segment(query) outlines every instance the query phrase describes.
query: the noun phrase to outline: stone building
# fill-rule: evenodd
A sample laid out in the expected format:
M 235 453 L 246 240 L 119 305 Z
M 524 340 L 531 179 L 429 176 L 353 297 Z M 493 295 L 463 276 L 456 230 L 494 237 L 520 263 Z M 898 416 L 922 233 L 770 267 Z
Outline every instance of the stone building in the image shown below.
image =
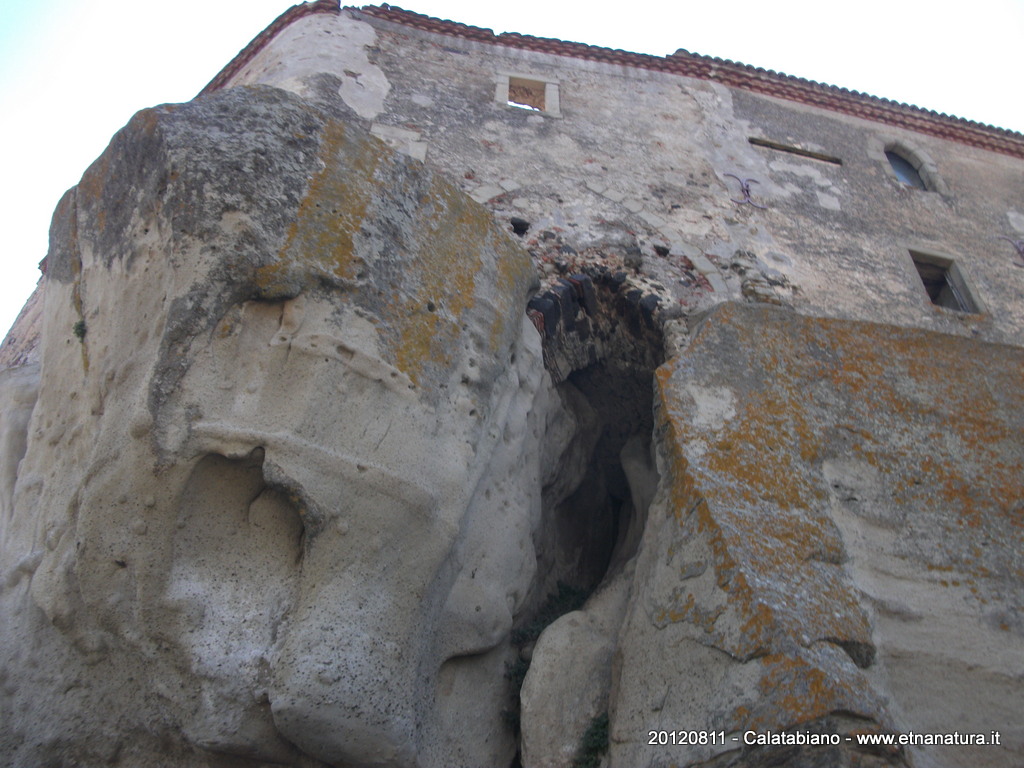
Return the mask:
M 610 766 L 1015 766 L 1024 754 L 1024 135 L 690 52 L 658 57 L 469 27 L 381 5 L 355 9 L 320 0 L 286 10 L 190 103 L 141 111 L 57 207 L 43 286 L 0 350 L 3 412 L 0 547 L 3 557 L 0 754 L 13 763 L 104 765 L 568 766 L 589 757 Z
M 552 227 L 575 231 L 581 243 L 601 238 L 600 220 L 619 223 L 635 234 L 646 269 L 666 282 L 666 303 L 695 301 L 680 278 L 702 276 L 709 302 L 754 298 L 791 305 L 802 314 L 886 322 L 1019 346 L 1024 326 L 1019 267 L 1024 259 L 1002 236 L 1018 242 L 1024 234 L 1020 208 L 1024 148 L 1019 134 L 751 67 L 678 51 L 664 58 L 473 28 L 384 6 L 334 13 L 328 3 L 295 7 L 236 57 L 203 92 L 260 82 L 311 96 L 337 97 L 389 145 L 444 172 L 500 218 L 530 221 L 529 239 Z

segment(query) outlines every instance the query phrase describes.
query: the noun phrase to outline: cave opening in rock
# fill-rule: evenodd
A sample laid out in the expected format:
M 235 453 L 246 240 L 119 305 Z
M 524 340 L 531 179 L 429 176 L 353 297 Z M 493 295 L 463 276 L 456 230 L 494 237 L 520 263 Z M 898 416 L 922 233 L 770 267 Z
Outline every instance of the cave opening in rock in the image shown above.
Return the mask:
M 653 413 L 653 373 L 665 358 L 660 326 L 645 309 L 644 296 L 630 302 L 614 280 L 595 278 L 593 300 L 573 306 L 574 322 L 561 321 L 556 334 L 545 334 L 545 363 L 557 383 L 557 392 L 563 407 L 563 420 L 550 430 L 551 458 L 543 490 L 543 522 L 535 543 L 538 556 L 538 575 L 534 590 L 534 606 L 549 595 L 559 595 L 560 584 L 586 596 L 595 591 L 606 579 L 616 575 L 637 550 L 649 503 L 657 487 L 657 473 L 652 453 Z M 575 282 L 589 282 L 581 274 Z
M 591 596 L 616 583 L 626 572 L 639 547 L 649 507 L 657 489 L 658 477 L 652 446 L 654 427 L 654 373 L 665 357 L 660 319 L 656 317 L 658 297 L 633 289 L 625 290 L 615 274 L 604 272 L 591 275 L 575 273 L 530 303 L 544 321 L 536 323 L 543 339 L 545 365 L 554 382 L 559 405 L 548 418 L 542 457 L 542 517 L 534 540 L 538 571 L 524 610 L 517 617 L 512 639 L 519 653 L 506 667 L 511 699 L 505 715 L 514 733 L 520 737 L 520 694 L 533 659 L 534 647 L 544 630 L 564 614 L 583 608 Z M 560 308 L 555 324 L 544 310 L 556 303 Z
M 548 594 L 560 582 L 590 594 L 613 571 L 635 553 L 637 528 L 642 526 L 649 494 L 644 486 L 633 490 L 632 484 L 650 485 L 650 443 L 653 426 L 652 371 L 596 364 L 572 373 L 560 387 L 560 394 L 579 425 L 572 449 L 577 452 L 567 468 L 579 478 L 575 488 L 564 499 L 547 493 L 545 515 L 546 534 L 540 549 L 539 570 L 544 576 Z

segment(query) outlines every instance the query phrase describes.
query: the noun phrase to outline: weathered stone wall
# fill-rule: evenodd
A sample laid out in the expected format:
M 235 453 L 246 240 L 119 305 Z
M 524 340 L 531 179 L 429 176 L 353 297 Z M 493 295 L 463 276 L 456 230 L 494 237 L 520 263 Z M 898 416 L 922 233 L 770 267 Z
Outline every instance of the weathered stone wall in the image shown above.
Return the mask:
M 521 218 L 532 224 L 526 243 L 541 253 L 537 235 L 555 229 L 577 252 L 598 246 L 607 257 L 639 246 L 645 273 L 661 282 L 666 300 L 688 308 L 743 297 L 788 303 L 807 314 L 889 322 L 1017 345 L 1024 336 L 1020 260 L 1009 243 L 992 238 L 1024 235 L 1024 161 L 938 138 L 690 78 L 539 53 L 429 33 L 351 12 L 303 17 L 263 49 L 231 82 L 266 82 L 347 105 L 384 141 L 445 171 L 500 219 Z M 954 259 L 983 309 L 979 314 L 962 314 L 931 305 L 910 259 L 910 248 Z M 494 101 L 499 82 L 510 74 L 558 84 L 558 116 L 515 108 Z M 914 190 L 896 179 L 882 151 L 895 145 L 921 162 L 937 191 Z M 841 165 L 749 144 L 753 136 L 840 159 Z M 738 180 L 751 179 L 752 200 L 765 209 L 731 202 L 742 198 Z M 654 246 L 670 249 L 662 257 Z

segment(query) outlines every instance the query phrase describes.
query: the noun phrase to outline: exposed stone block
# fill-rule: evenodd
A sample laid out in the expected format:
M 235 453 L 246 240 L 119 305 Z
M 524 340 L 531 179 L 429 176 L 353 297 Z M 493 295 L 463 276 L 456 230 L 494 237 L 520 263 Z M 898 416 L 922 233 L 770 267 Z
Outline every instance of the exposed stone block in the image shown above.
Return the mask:
M 653 227 L 658 228 L 665 226 L 665 220 L 656 214 L 646 211 L 640 211 L 639 216 L 645 221 Z
M 540 313 L 544 320 L 544 329 L 547 337 L 552 337 L 558 332 L 559 322 L 561 318 L 560 304 L 557 299 L 549 294 L 530 299 L 527 307 Z
M 706 274 L 704 276 L 708 281 L 714 292 L 724 298 L 728 298 L 729 292 L 727 285 L 717 270 Z
M 578 299 L 586 312 L 590 315 L 594 315 L 598 311 L 596 294 L 594 289 L 593 282 L 589 275 L 579 273 L 569 275 L 569 279 L 576 288 Z
M 690 259 L 697 271 L 704 275 L 718 274 L 718 268 L 701 253 L 685 253 Z
M 470 192 L 470 197 L 478 203 L 484 203 L 506 192 L 502 187 L 495 185 L 484 185 Z
M 661 302 L 661 298 L 653 294 L 648 294 L 641 299 L 639 303 L 639 308 L 644 321 L 648 328 L 653 329 L 657 326 L 654 319 L 654 313 Z

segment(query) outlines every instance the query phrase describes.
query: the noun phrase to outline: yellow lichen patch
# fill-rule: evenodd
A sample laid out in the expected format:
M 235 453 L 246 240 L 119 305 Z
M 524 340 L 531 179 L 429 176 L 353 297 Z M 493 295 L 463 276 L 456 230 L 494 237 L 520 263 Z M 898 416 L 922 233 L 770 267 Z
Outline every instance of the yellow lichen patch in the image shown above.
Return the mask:
M 737 628 L 716 640 L 737 656 L 780 647 L 781 638 L 870 643 L 870 627 L 842 567 L 846 553 L 829 513 L 830 503 L 822 463 L 833 458 L 850 458 L 874 469 L 870 488 L 854 489 L 846 501 L 891 525 L 905 552 L 918 551 L 923 562 L 955 563 L 957 572 L 986 579 L 995 564 L 1008 564 L 992 541 L 1019 552 L 1024 475 L 1018 415 L 1023 407 L 1019 380 L 1024 371 L 1019 354 L 919 331 L 830 320 L 802 318 L 771 311 L 726 306 L 702 326 L 686 354 L 658 372 L 659 411 L 667 439 L 674 511 L 681 525 L 694 513 Z M 724 387 L 735 395 L 729 417 L 715 421 L 703 416 L 688 391 L 715 391 Z M 688 621 L 708 607 L 683 605 L 675 612 Z M 705 446 L 689 463 L 684 458 L 689 445 Z M 932 546 L 924 545 L 943 529 L 950 533 Z M 717 345 L 729 351 L 723 361 Z
M 530 283 L 534 274 L 534 269 L 529 257 L 508 244 L 504 249 L 498 248 L 498 253 L 509 252 L 497 261 L 496 295 L 503 297 L 518 298 Z M 491 332 L 490 343 L 492 351 L 498 351 L 509 334 L 518 332 L 518 328 L 507 328 L 506 314 L 499 314 Z M 514 312 L 512 316 L 518 319 L 520 314 Z
M 758 697 L 738 703 L 731 715 L 734 729 L 785 728 L 844 710 L 885 722 L 885 708 L 857 667 L 871 660 L 871 626 L 845 570 L 846 550 L 832 516 L 840 510 L 888 528 L 893 554 L 921 564 L 923 579 L 963 592 L 979 605 L 1008 603 L 1002 586 L 1007 578 L 1022 579 L 1018 554 L 1024 546 L 1024 465 L 1020 412 L 1024 412 L 1024 356 L 1015 350 L 910 329 L 810 318 L 760 308 L 725 306 L 703 323 L 687 351 L 657 372 L 659 430 L 667 486 L 678 530 L 670 546 L 709 563 L 720 594 L 707 595 L 707 581 L 690 591 L 682 580 L 657 605 L 656 622 L 691 624 L 690 637 L 762 668 Z M 717 392 L 728 392 L 729 407 L 714 409 Z
M 374 172 L 381 161 L 383 150 L 368 140 L 350 137 L 342 123 L 332 122 L 324 128 L 319 155 L 324 167 L 311 181 L 288 232 L 285 244 L 276 261 L 256 270 L 256 283 L 265 298 L 291 297 L 301 285 L 321 279 L 331 282 L 350 281 L 356 276 L 357 269 L 354 244 L 354 237 L 364 219 L 368 204 L 375 192 Z
M 462 332 L 463 315 L 476 301 L 476 279 L 486 265 L 481 263 L 481 254 L 490 244 L 492 222 L 485 210 L 460 194 L 440 177 L 431 177 L 426 196 L 434 215 L 422 215 L 424 228 L 417 231 L 416 251 L 411 254 L 410 279 L 401 302 L 390 310 L 398 338 L 395 356 L 397 366 L 414 381 L 418 380 L 424 364 L 431 361 L 448 366 L 456 341 Z M 425 324 L 420 322 L 418 317 L 429 305 L 435 321 Z
M 355 303 L 374 316 L 380 332 L 381 355 L 419 385 L 428 366 L 446 376 L 469 336 L 491 340 L 491 354 L 511 342 L 509 318 L 520 318 L 531 266 L 527 255 L 502 238 L 489 213 L 424 166 L 394 153 L 376 141 L 334 122 L 323 130 L 319 155 L 324 168 L 312 178 L 277 260 L 258 269 L 255 280 L 263 299 L 289 298 L 308 288 L 321 289 L 325 286 L 353 291 Z M 467 314 L 477 305 L 482 309 L 471 317 Z
M 813 461 L 822 454 L 821 425 L 812 422 L 802 404 L 807 396 L 807 377 L 792 374 L 781 349 L 776 349 L 781 339 L 775 334 L 765 334 L 751 345 L 749 369 L 753 376 L 771 382 L 771 387 L 759 391 L 745 392 L 745 397 L 738 403 L 736 416 L 728 420 L 716 434 L 718 449 L 709 454 L 707 465 L 719 482 L 732 484 L 745 501 L 752 504 L 762 500 L 790 509 L 803 507 L 820 502 L 823 497 L 821 486 L 808 482 L 795 464 L 798 460 Z M 725 445 L 731 446 L 729 450 L 720 450 Z M 783 338 L 783 345 L 790 343 Z
M 682 440 L 690 424 L 680 418 L 681 404 L 676 401 L 668 365 L 656 372 L 665 439 L 663 444 L 669 452 L 668 479 L 674 514 L 681 527 L 692 523 L 710 552 L 716 580 L 739 627 L 739 632 L 716 634 L 715 642 L 729 653 L 742 658 L 766 652 L 788 637 L 797 637 L 806 631 L 831 637 L 864 640 L 868 635 L 867 623 L 852 593 L 836 578 L 822 578 L 821 562 L 837 561 L 842 553 L 841 545 L 822 519 L 797 515 L 767 518 L 752 513 L 744 488 L 734 483 L 719 483 L 705 476 L 701 490 L 683 455 Z M 671 598 L 660 619 L 665 622 L 686 621 L 710 633 L 724 609 L 693 604 L 692 595 L 684 602 Z M 800 611 L 790 614 L 780 610 L 786 601 L 783 595 L 765 593 L 759 585 L 788 580 L 797 584 L 806 583 L 808 592 Z M 818 598 L 827 586 L 830 597 L 827 601 Z M 813 559 L 819 566 L 807 564 Z
M 698 605 L 693 594 L 686 594 L 685 599 L 680 600 L 681 594 L 675 594 L 671 606 L 660 609 L 655 616 L 655 625 L 664 626 L 670 623 L 687 622 L 702 629 L 705 633 L 710 634 L 714 631 L 716 622 L 726 609 L 724 605 L 707 608 Z
M 860 676 L 854 672 L 847 676 L 823 668 L 802 658 L 778 654 L 773 654 L 757 660 L 762 669 L 758 685 L 760 695 L 753 708 L 743 705 L 737 706 L 729 716 L 727 730 L 751 730 L 764 731 L 790 727 L 841 712 L 877 717 L 881 714 L 866 693 L 867 688 Z
M 429 361 L 441 367 L 449 367 L 452 362 L 452 353 L 451 344 L 445 343 L 459 336 L 459 326 L 450 320 L 442 320 L 435 314 L 424 311 L 419 313 L 404 315 L 410 322 L 404 324 L 402 328 L 403 333 L 395 355 L 396 366 L 416 384 L 420 384 L 420 377 L 424 364 Z

